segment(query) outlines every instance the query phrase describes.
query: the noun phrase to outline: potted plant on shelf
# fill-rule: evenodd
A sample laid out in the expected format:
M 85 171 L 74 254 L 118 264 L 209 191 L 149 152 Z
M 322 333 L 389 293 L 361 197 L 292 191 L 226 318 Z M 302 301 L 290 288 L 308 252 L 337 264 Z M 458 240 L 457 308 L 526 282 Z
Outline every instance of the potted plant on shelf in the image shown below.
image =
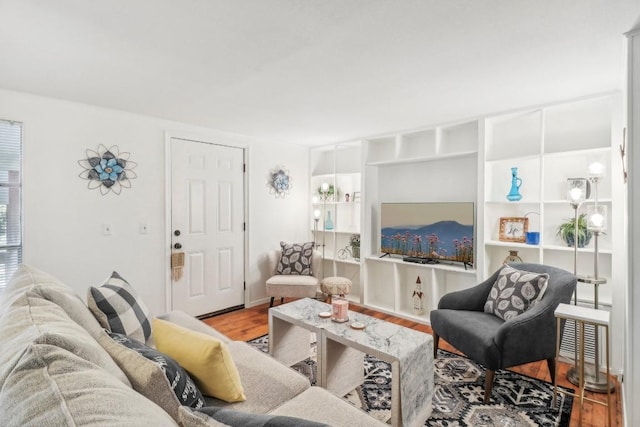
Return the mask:
M 574 247 L 575 222 L 575 218 L 569 218 L 566 222 L 559 225 L 557 231 L 557 235 L 570 247 Z M 583 213 L 578 216 L 578 247 L 582 248 L 589 244 L 593 234 L 587 227 L 586 213 Z
M 326 201 L 333 201 L 334 199 L 334 195 L 336 195 L 337 196 L 335 188 L 333 184 L 330 184 L 326 193 Z M 319 186 L 317 190 L 318 196 L 319 194 L 321 201 L 324 197 L 324 194 L 322 190 L 322 186 Z
M 360 234 L 352 234 L 350 237 L 350 242 L 351 250 L 353 258 L 358 259 L 360 258 Z

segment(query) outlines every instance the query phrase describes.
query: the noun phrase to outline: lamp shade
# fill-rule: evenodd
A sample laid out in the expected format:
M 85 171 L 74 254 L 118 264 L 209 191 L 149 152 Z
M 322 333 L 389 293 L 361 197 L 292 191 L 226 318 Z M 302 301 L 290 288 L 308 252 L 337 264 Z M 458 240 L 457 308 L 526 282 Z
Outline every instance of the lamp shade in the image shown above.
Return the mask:
M 603 163 L 596 161 L 593 162 L 588 165 L 588 170 L 590 177 L 597 178 L 599 178 L 604 177 L 606 170 L 605 172 L 605 167 Z
M 585 178 L 567 178 L 567 200 L 573 205 L 578 205 L 585 201 L 590 195 L 590 185 L 589 181 Z
M 597 232 L 602 232 L 606 231 L 607 227 L 607 205 L 588 205 L 587 208 L 587 228 L 592 231 Z

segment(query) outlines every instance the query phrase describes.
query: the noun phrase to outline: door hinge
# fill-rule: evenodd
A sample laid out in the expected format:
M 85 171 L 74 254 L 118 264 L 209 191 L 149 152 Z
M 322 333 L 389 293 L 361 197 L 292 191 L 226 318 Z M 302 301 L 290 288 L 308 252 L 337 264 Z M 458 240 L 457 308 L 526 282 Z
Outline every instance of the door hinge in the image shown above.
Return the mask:
M 243 222 L 243 231 L 246 231 L 246 222 Z
M 246 281 L 243 281 L 243 290 L 246 290 Z
M 246 173 L 246 163 L 243 163 L 243 171 L 242 169 L 243 173 Z

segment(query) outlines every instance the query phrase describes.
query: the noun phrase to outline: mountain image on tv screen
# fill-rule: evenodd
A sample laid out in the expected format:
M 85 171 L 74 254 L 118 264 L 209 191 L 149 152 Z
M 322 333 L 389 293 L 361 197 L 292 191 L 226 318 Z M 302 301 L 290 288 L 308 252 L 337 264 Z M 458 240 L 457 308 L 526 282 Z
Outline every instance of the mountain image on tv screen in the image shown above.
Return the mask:
M 381 252 L 386 254 L 427 258 L 435 260 L 457 261 L 472 264 L 474 259 L 474 206 L 472 202 L 440 202 L 436 203 L 381 203 Z

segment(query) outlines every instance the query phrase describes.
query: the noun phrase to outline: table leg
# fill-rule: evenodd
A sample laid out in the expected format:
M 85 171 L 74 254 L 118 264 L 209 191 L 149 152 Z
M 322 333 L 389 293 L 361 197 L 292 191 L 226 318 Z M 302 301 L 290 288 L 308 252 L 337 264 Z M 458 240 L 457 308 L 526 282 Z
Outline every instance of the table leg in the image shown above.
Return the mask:
M 269 316 L 269 354 L 277 360 L 288 366 L 295 364 L 310 357 L 310 331 L 273 316 Z
M 329 339 L 322 332 L 318 360 L 320 385 L 335 394 L 341 397 L 345 395 L 360 385 L 364 382 L 364 353 L 358 350 L 349 347 L 333 340 Z

